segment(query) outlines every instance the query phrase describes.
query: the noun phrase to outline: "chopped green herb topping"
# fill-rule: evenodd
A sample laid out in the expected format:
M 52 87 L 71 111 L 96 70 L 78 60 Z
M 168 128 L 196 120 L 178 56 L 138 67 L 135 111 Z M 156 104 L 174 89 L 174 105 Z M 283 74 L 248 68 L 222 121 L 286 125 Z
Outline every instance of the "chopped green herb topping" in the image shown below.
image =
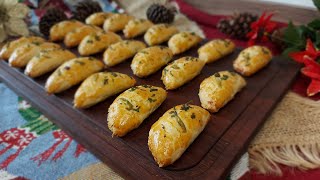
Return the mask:
M 191 108 L 193 108 L 187 103 L 185 105 L 184 103 L 181 107 L 181 110 L 187 111 Z
M 150 103 L 155 102 L 156 102 L 156 99 L 148 98 L 148 100 Z
M 112 76 L 117 77 L 118 75 L 118 74 L 114 72 L 110 72 Z
M 90 40 L 85 41 L 88 43 L 92 44 L 93 42 L 93 41 L 89 39 Z
M 100 41 L 102 39 L 97 35 L 95 35 L 95 39 L 96 41 Z
M 181 69 L 176 65 L 175 65 L 170 66 L 174 69 Z
M 152 88 L 151 87 L 150 92 L 158 91 L 158 89 Z
M 179 116 L 174 106 L 173 111 L 171 111 L 168 113 L 172 115 L 171 116 L 172 118 L 176 118 L 175 119 L 181 128 L 182 128 L 184 134 L 187 130 L 186 131 L 186 127 L 184 123 L 180 117 Z
M 218 72 L 213 75 L 216 77 L 220 77 L 221 76 L 220 73 L 218 73 Z
M 132 92 L 134 91 L 139 88 L 136 87 L 132 87 L 127 91 Z
M 109 79 L 107 78 L 105 78 L 103 82 L 104 85 L 108 84 Z
M 81 61 L 77 60 L 75 60 L 75 63 L 77 63 L 81 65 L 85 65 L 85 63 Z
M 229 77 L 230 76 L 224 75 L 220 78 L 223 80 L 227 80 Z
M 269 52 L 265 47 L 261 47 L 263 48 L 261 49 L 263 53 L 268 55 L 269 53 Z
M 194 119 L 196 118 L 195 114 L 193 113 L 192 112 L 191 118 Z
M 120 100 L 121 100 L 125 103 L 127 103 L 125 104 L 129 107 L 126 107 L 126 110 L 139 112 L 140 108 L 141 107 L 134 107 L 132 103 L 126 99 L 124 98 L 120 98 Z

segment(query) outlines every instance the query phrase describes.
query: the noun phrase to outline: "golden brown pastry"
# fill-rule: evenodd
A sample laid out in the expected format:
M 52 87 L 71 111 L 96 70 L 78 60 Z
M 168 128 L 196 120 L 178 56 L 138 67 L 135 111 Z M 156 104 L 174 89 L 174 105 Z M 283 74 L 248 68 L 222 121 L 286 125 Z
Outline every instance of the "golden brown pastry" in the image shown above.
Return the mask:
M 45 86 L 46 90 L 49 94 L 62 92 L 63 91 L 79 83 L 88 77 L 92 74 L 100 71 L 104 68 L 104 64 L 100 60 L 90 57 L 82 57 L 80 58 L 76 58 L 68 61 L 63 64 L 51 74 L 49 78 L 48 78 Z
M 234 72 L 224 71 L 220 71 L 222 72 L 218 72 L 202 81 L 200 85 L 199 96 L 201 102 L 201 106 L 211 112 L 216 112 L 225 105 L 231 100 L 232 100 L 236 93 L 238 93 L 242 88 L 246 86 L 246 82 L 245 79 L 238 74 Z
M 107 19 L 106 19 L 104 23 L 103 28 L 106 31 L 116 32 L 122 30 L 123 30 L 126 25 L 133 17 L 126 14 L 115 14 L 113 15 Z
M 0 58 L 4 60 L 8 60 L 13 52 L 13 51 L 17 49 L 17 48 L 29 43 L 38 44 L 39 44 L 45 41 L 44 39 L 40 37 L 31 36 L 29 37 L 22 37 L 16 40 L 6 43 L 2 48 L 0 52 Z
M 124 40 L 126 41 L 121 41 L 117 43 L 113 44 L 105 51 L 103 56 L 103 60 L 106 65 L 110 67 L 120 63 L 129 58 L 133 57 L 136 53 L 145 48 L 146 48 L 146 46 L 143 42 L 139 41 L 131 40 Z
M 245 76 L 250 76 L 252 75 L 264 67 L 270 62 L 272 58 L 272 54 L 270 50 L 267 48 L 263 46 L 251 46 L 241 51 L 241 52 L 235 61 L 234 60 L 233 66 L 236 71 Z
M 115 13 L 105 12 L 98 12 L 96 13 L 95 13 L 86 18 L 85 23 L 90 25 L 101 26 L 102 26 L 105 20 L 113 15 Z
M 128 23 L 125 27 L 123 31 L 125 37 L 128 38 L 133 38 L 142 34 L 146 32 L 153 24 L 151 21 L 144 19 L 133 19 L 128 22 Z
M 171 26 L 167 24 L 156 24 L 158 25 L 153 25 L 152 27 L 148 29 L 144 36 L 144 39 L 147 44 L 151 46 L 160 44 L 169 40 L 171 36 L 179 32 L 178 31 L 174 26 Z
M 27 65 L 25 70 L 25 74 L 31 77 L 37 77 L 54 70 L 60 66 L 60 65 L 69 60 L 72 59 L 76 58 L 76 55 L 69 51 L 64 49 L 58 48 L 54 49 L 49 49 L 40 51 L 39 55 L 33 57 Z
M 174 55 L 179 54 L 186 51 L 187 50 L 196 45 L 202 40 L 202 38 L 194 33 L 195 32 L 180 32 L 180 33 L 173 35 L 168 42 L 168 45 Z
M 65 43 L 66 47 L 74 47 L 80 44 L 81 40 L 86 36 L 91 34 L 95 34 L 99 32 L 102 32 L 102 29 L 96 26 L 90 25 L 85 25 L 83 26 L 78 28 L 72 31 L 67 33 L 64 40 L 64 45 Z
M 155 46 L 147 48 L 146 48 L 137 53 L 134 57 L 131 64 L 131 68 L 134 74 L 139 77 L 145 77 L 150 75 L 154 73 L 169 62 L 170 62 L 173 56 L 172 52 L 171 51 L 168 47 L 162 46 Z
M 148 143 L 149 148 L 156 162 L 158 163 L 159 167 L 164 167 L 169 165 L 175 162 L 179 158 L 198 136 L 203 130 L 208 122 L 210 118 L 210 113 L 204 109 L 200 107 L 195 105 L 184 104 L 173 107 L 166 112 L 160 117 L 158 121 L 153 124 L 149 132 Z
M 86 36 L 81 42 L 78 47 L 78 52 L 79 50 L 80 55 L 85 56 L 95 54 L 103 51 L 112 44 L 113 44 L 122 40 L 120 36 L 112 32 L 99 32 L 99 33 Z
M 64 39 L 67 33 L 79 28 L 82 26 L 84 26 L 84 24 L 78 21 L 74 20 L 67 20 L 58 23 L 51 27 L 50 32 L 50 40 L 53 41 L 60 41 Z
M 78 89 L 75 94 L 74 101 L 74 106 L 78 108 L 87 108 L 100 102 L 108 98 L 109 97 L 119 93 L 133 86 L 137 82 L 133 78 L 125 74 L 114 72 L 100 72 L 92 75 L 87 78 L 81 85 Z
M 165 90 L 160 87 L 157 87 L 149 85 L 143 85 L 139 86 L 133 87 L 124 92 L 118 96 L 110 106 L 108 110 L 108 127 L 113 132 L 113 136 L 117 136 L 121 137 L 125 135 L 132 130 L 136 128 L 151 114 L 159 107 L 166 98 L 167 94 Z
M 188 56 L 189 57 L 183 57 L 179 59 L 174 61 L 165 67 L 162 72 L 162 76 L 161 79 L 167 90 L 175 89 L 181 86 L 195 77 L 200 73 L 206 62 L 197 58 Z
M 198 49 L 199 58 L 206 61 L 208 63 L 214 62 L 215 61 L 233 52 L 234 51 L 236 46 L 235 45 L 231 40 L 227 39 L 217 39 L 210 41 Z
M 12 54 L 9 59 L 9 65 L 15 67 L 25 67 L 30 60 L 35 56 L 39 54 L 41 50 L 48 49 L 60 48 L 60 45 L 53 43 L 48 42 L 44 42 L 40 44 L 36 43 L 28 43 L 24 45 L 17 48 Z

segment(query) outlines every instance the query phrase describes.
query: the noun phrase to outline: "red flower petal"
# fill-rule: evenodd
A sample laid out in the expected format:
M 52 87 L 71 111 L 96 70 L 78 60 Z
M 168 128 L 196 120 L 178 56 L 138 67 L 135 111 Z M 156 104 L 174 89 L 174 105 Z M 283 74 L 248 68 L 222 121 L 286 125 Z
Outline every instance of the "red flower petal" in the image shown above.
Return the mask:
M 306 52 L 308 52 L 308 54 L 312 57 L 316 57 L 317 56 L 317 52 L 311 40 L 309 39 L 308 38 L 306 45 Z M 320 53 L 319 51 L 318 53 Z
M 307 89 L 307 94 L 308 96 L 312 96 L 320 92 L 320 80 L 317 80 L 313 79 L 309 85 Z
M 304 51 L 300 51 L 302 52 L 293 52 L 289 53 L 289 57 L 290 57 L 294 60 L 299 63 L 304 63 L 306 54 Z
M 311 67 L 305 67 L 301 69 L 301 73 L 305 75 L 306 76 L 310 77 L 311 79 L 315 79 L 320 80 L 320 71 L 314 71 L 316 70 Z

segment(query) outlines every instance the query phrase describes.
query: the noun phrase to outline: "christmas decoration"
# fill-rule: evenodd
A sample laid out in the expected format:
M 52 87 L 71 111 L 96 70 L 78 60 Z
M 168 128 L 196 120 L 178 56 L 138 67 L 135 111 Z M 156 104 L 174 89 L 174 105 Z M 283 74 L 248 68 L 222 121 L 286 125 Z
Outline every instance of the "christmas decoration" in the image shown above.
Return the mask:
M 251 23 L 252 23 L 257 20 L 257 15 L 251 14 L 252 13 L 243 12 L 245 13 L 235 14 L 233 16 L 223 19 L 220 20 L 217 25 L 217 29 L 219 29 L 219 31 L 228 35 L 233 38 L 240 39 L 245 39 L 247 38 L 247 34 L 251 29 L 250 27 Z
M 156 24 L 161 23 L 171 23 L 174 21 L 175 11 L 177 11 L 173 8 L 168 8 L 164 5 L 158 4 L 152 4 L 147 10 L 146 15 L 147 13 L 147 18 L 151 21 Z
M 248 39 L 249 37 L 248 45 L 250 46 L 254 45 L 257 41 L 265 42 L 269 40 L 270 36 L 273 32 L 276 29 L 277 25 L 275 22 L 271 21 L 271 19 L 274 14 L 272 13 L 268 15 L 266 12 L 264 12 L 259 19 L 251 24 L 251 30 L 247 35 Z
M 84 22 L 86 18 L 92 14 L 97 12 L 101 12 L 102 10 L 102 9 L 98 2 L 91 1 L 89 0 L 84 0 L 86 1 L 79 2 L 75 7 L 75 11 L 73 13 L 73 18 L 80 21 Z
M 52 9 L 48 9 L 46 13 L 41 17 L 39 24 L 39 29 L 42 34 L 46 36 L 49 36 L 50 30 L 53 25 L 57 23 L 67 19 L 67 17 L 63 11 L 59 9 L 55 8 L 50 8 Z
M 18 0 L 8 0 L 6 1 L 1 1 L 0 4 L 0 42 L 3 42 L 9 36 L 26 36 L 30 33 L 29 32 L 27 25 L 24 20 L 24 19 L 27 15 L 29 13 L 29 9 L 25 4 L 19 3 L 18 4 Z
M 317 50 L 310 39 L 308 39 L 307 42 L 305 51 L 295 52 L 290 53 L 289 56 L 294 60 L 299 63 L 303 63 L 304 67 L 301 69 L 301 73 L 310 78 L 311 78 L 311 82 L 308 87 L 307 90 L 307 94 L 308 96 L 312 96 L 320 92 L 320 64 L 316 61 L 320 56 L 320 51 Z

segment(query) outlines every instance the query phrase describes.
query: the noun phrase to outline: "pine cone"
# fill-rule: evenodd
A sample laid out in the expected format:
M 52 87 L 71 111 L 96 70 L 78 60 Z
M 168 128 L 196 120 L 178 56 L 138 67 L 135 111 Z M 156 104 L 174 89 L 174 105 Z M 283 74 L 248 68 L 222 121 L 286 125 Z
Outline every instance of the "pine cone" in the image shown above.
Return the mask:
M 247 12 L 243 12 L 245 13 L 235 14 L 234 16 L 224 19 L 222 19 L 218 22 L 217 27 L 219 31 L 228 35 L 233 38 L 240 39 L 244 39 L 248 38 L 246 36 L 249 31 L 250 33 L 251 28 L 250 27 L 251 23 L 257 20 L 258 16 Z
M 92 14 L 97 12 L 101 12 L 102 10 L 102 9 L 98 2 L 91 1 L 87 0 L 80 2 L 75 6 L 75 11 L 73 13 L 73 19 L 84 22 L 86 18 Z
M 156 24 L 161 23 L 168 23 L 168 24 L 173 22 L 174 20 L 175 13 L 175 9 L 171 8 L 171 9 L 168 8 L 163 5 L 159 4 L 152 4 L 147 10 L 146 15 L 147 13 L 147 18 L 151 21 Z
M 284 36 L 286 28 L 287 27 L 282 27 L 284 28 L 277 29 L 272 33 L 271 37 L 271 41 L 275 44 L 282 49 L 285 49 L 286 47 L 286 43 L 284 41 Z
M 49 36 L 50 30 L 53 25 L 57 23 L 67 19 L 67 17 L 64 12 L 60 9 L 55 8 L 51 8 L 46 11 L 46 13 L 40 18 L 39 25 L 39 29 L 42 34 L 46 36 Z

